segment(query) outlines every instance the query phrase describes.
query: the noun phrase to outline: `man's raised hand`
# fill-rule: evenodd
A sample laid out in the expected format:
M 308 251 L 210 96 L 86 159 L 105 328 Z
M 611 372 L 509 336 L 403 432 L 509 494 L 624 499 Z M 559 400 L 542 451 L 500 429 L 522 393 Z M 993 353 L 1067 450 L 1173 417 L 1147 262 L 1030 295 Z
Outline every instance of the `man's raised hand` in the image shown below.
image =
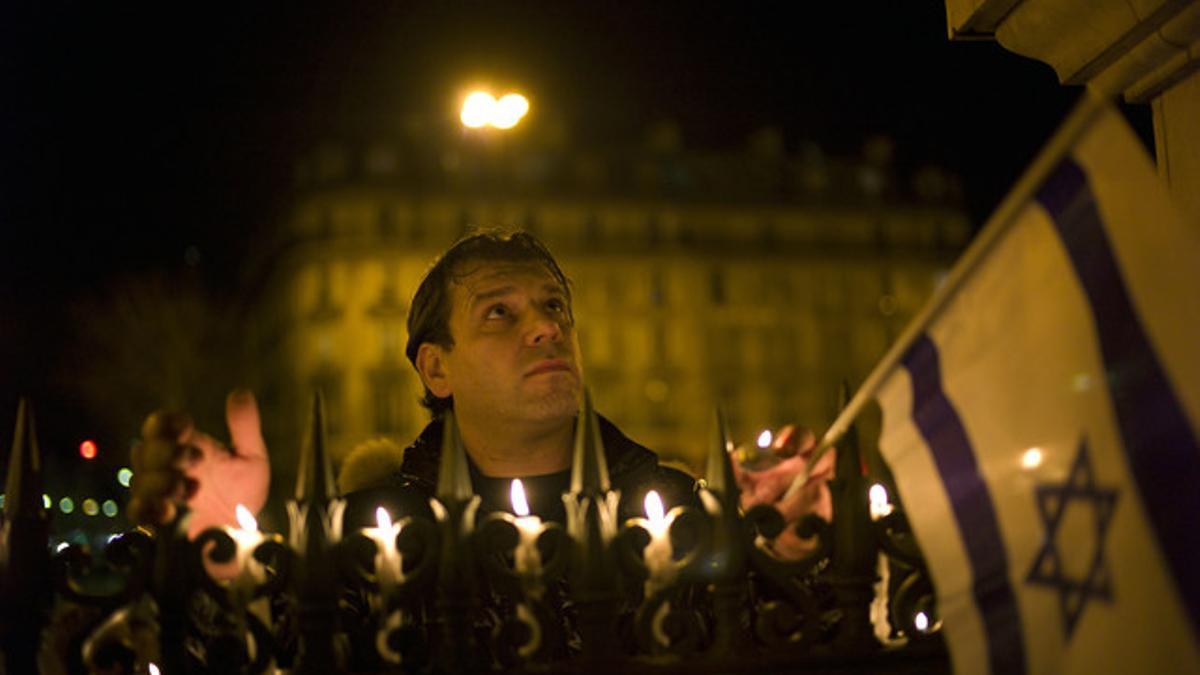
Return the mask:
M 256 402 L 252 393 L 237 389 L 226 398 L 226 415 L 232 448 L 193 427 L 191 418 L 186 414 L 161 411 L 150 414 L 143 424 L 141 441 L 134 449 L 132 455 L 134 474 L 131 485 L 132 495 L 128 509 L 131 520 L 139 524 L 160 525 L 173 520 L 178 506 L 186 504 L 191 511 L 188 534 L 192 537 L 209 527 L 236 523 L 236 505 L 241 504 L 256 514 L 265 504 L 269 488 L 269 461 Z
M 817 445 L 815 435 L 809 430 L 787 425 L 774 434 L 770 450 L 780 461 L 761 471 L 746 470 L 736 461 L 732 462 L 741 495 L 741 506 L 744 511 L 760 504 L 768 504 L 780 511 L 786 524 L 784 530 L 774 541 L 770 550 L 780 558 L 794 560 L 810 553 L 816 546 L 815 538 L 803 539 L 795 532 L 795 527 L 803 517 L 813 513 L 828 521 L 832 519 L 832 497 L 827 483 L 833 476 L 835 468 L 835 452 L 825 452 L 811 467 L 808 463 Z M 790 494 L 789 490 L 797 476 L 807 470 L 807 480 Z

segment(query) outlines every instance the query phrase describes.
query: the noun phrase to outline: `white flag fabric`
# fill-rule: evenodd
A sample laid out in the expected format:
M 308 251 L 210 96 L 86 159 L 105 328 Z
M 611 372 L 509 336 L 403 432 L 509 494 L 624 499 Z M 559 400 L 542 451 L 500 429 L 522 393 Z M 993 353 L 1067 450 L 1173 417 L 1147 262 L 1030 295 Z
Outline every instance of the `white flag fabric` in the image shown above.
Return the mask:
M 1200 267 L 1200 230 L 1186 224 L 1172 208 L 1140 143 L 1112 107 L 1106 104 L 1089 113 L 1086 124 L 1010 218 L 987 225 L 1000 233 L 955 283 L 876 392 L 885 416 L 880 446 L 895 475 L 898 489 L 929 566 L 953 666 L 957 673 L 1200 673 Z

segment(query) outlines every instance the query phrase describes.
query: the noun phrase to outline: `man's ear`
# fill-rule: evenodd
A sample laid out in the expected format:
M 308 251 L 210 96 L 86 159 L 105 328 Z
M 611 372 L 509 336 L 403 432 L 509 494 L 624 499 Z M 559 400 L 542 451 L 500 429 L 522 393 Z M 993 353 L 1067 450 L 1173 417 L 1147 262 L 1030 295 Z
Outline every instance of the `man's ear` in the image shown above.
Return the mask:
M 448 379 L 444 359 L 445 351 L 442 346 L 427 342 L 421 344 L 416 355 L 416 368 L 423 383 L 436 398 L 449 398 L 453 393 Z

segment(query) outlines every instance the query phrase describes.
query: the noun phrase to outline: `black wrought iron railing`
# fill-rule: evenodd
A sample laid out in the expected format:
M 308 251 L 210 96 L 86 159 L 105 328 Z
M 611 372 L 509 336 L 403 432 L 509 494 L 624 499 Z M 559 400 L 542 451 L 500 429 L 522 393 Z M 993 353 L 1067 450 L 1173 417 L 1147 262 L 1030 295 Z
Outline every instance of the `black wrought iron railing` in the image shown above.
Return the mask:
M 853 431 L 838 449 L 832 522 L 810 516 L 798 526 L 802 535 L 817 537 L 816 549 L 799 561 L 774 556 L 771 543 L 786 527 L 780 512 L 768 505 L 741 511 L 727 432 L 719 420 L 696 501 L 666 511 L 648 495 L 645 517 L 618 522 L 618 492 L 612 490 L 591 404 L 581 414 L 563 525 L 525 514 L 514 486 L 514 513 L 481 513 L 452 415 L 446 421 L 438 484 L 427 511 L 393 514 L 380 507 L 376 527 L 343 532 L 344 498 L 337 494 L 324 441 L 320 395 L 316 395 L 309 443 L 304 451 L 287 536 L 259 532 L 251 517 L 236 528 L 213 528 L 189 541 L 184 513 L 156 535 L 140 529 L 115 537 L 103 553 L 122 583 L 103 592 L 89 590 L 90 557 L 76 546 L 50 554 L 40 461 L 31 413 L 22 402 L 11 456 L 1 551 L 4 673 L 62 672 L 205 673 L 472 672 L 510 670 L 533 672 L 943 672 L 949 669 L 928 574 L 900 508 L 871 506 L 873 477 L 867 476 Z

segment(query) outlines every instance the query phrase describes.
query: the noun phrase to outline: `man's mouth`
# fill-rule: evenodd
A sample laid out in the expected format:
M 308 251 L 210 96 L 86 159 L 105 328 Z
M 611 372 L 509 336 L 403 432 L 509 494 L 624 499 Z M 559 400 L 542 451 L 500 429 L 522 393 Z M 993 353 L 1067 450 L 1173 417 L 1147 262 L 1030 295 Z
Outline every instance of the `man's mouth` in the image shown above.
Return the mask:
M 562 371 L 573 373 L 574 370 L 569 361 L 562 359 L 548 359 L 539 362 L 525 373 L 525 377 L 529 377 L 546 373 Z

